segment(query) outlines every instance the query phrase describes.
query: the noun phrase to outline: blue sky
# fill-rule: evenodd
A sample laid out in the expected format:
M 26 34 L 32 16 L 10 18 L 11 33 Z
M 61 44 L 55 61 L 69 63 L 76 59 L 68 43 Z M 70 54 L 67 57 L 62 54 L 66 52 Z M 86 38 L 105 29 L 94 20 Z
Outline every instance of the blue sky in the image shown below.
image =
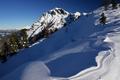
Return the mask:
M 80 12 L 83 11 L 88 11 L 92 10 L 96 8 L 101 4 L 100 1 L 101 0 L 0 0 L 0 29 L 8 29 L 21 28 L 25 26 L 30 25 L 34 22 L 40 17 L 42 13 L 47 11 L 53 8 L 58 7 L 64 8 L 66 10 L 71 12 L 80 11 Z

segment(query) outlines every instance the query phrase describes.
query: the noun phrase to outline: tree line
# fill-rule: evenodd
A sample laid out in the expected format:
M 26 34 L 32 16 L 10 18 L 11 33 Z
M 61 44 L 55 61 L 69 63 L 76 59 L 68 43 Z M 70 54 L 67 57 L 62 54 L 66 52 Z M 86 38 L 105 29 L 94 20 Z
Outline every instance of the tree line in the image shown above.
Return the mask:
M 46 38 L 50 36 L 48 35 L 50 35 L 58 30 L 57 28 L 52 29 L 48 29 L 53 25 L 49 26 L 51 25 L 48 26 L 45 28 L 40 32 L 38 33 L 40 34 L 35 35 L 32 37 L 28 38 L 27 31 L 27 29 L 23 29 L 16 32 L 11 33 L 11 34 L 6 36 L 2 38 L 1 37 L 0 44 L 0 58 L 2 63 L 6 62 L 8 58 L 8 57 L 12 56 L 16 54 L 18 54 L 18 52 L 22 49 L 27 48 L 34 43 L 39 40 L 43 38 Z
M 29 46 L 29 42 L 27 38 L 27 36 L 26 29 L 22 29 L 22 30 L 15 32 L 11 33 L 11 34 L 6 36 L 2 38 L 1 37 L 0 44 L 0 58 L 2 63 L 6 62 L 8 57 L 11 56 L 15 55 L 15 53 L 16 55 L 18 51 L 24 48 L 28 48 Z

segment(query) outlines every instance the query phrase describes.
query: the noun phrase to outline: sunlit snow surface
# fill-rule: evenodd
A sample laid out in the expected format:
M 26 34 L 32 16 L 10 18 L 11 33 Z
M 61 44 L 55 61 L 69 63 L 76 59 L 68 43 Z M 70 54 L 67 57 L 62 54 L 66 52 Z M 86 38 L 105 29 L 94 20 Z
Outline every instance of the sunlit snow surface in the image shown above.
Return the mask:
M 85 13 L 80 17 L 80 23 L 78 28 L 78 25 L 74 25 L 78 22 L 68 26 L 70 28 L 64 28 L 62 29 L 58 32 L 54 34 L 48 39 L 39 44 L 40 43 L 38 43 L 29 49 L 27 49 L 21 52 L 21 55 L 18 55 L 9 60 L 8 62 L 4 64 L 0 64 L 0 80 L 120 80 L 120 54 L 119 56 L 120 50 L 120 21 L 119 23 L 120 17 L 117 15 L 120 15 L 120 8 L 113 10 L 109 9 L 111 10 L 104 11 L 104 12 L 107 17 L 107 23 L 108 24 L 104 25 L 99 24 L 98 20 L 102 11 L 102 7 L 89 14 Z M 71 54 L 82 54 L 82 52 L 87 52 L 94 51 L 95 49 L 99 50 L 98 54 L 95 58 L 96 63 L 97 61 L 97 66 L 93 66 L 84 70 L 80 71 L 78 71 L 78 73 L 73 75 L 69 77 L 53 76 L 51 76 L 51 72 L 52 72 L 48 66 L 47 68 L 47 64 L 58 59 L 68 55 Z M 102 50 L 98 48 L 102 46 L 105 47 L 103 48 L 109 47 L 109 49 Z
M 26 63 L 28 64 L 23 64 L 23 65 L 19 67 L 11 73 L 0 79 L 3 80 L 9 80 L 7 79 L 12 80 L 50 80 L 50 76 L 48 75 L 50 75 L 50 71 L 49 70 L 45 65 L 45 64 L 39 61 L 34 61 L 36 62 Z
M 99 52 L 99 54 L 96 58 L 96 59 L 98 66 L 93 68 L 89 68 L 81 72 L 76 75 L 69 78 L 71 80 L 120 80 L 120 54 L 119 56 L 120 50 L 120 28 L 119 24 L 120 16 L 119 18 L 120 12 L 120 8 L 113 10 L 101 11 L 104 9 L 102 8 L 99 9 L 95 11 L 94 11 L 96 19 L 98 17 L 99 17 L 102 12 L 104 12 L 107 17 L 107 25 L 105 26 L 100 26 L 103 27 L 107 27 L 102 31 L 94 34 L 98 35 L 99 33 L 99 35 L 103 33 L 107 33 L 106 36 L 105 40 L 103 41 L 109 43 L 109 45 L 111 48 L 110 50 Z M 95 24 L 97 28 L 97 25 L 101 25 L 98 22 L 99 19 L 97 19 Z

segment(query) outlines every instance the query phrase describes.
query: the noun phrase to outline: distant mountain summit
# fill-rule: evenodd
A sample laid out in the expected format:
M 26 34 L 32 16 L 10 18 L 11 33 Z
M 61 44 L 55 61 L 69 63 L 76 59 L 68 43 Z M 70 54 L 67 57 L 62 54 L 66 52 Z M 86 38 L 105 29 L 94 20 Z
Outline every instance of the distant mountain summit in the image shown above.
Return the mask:
M 70 13 L 61 8 L 55 8 L 51 10 L 50 10 L 42 15 L 36 22 L 32 24 L 31 28 L 27 30 L 28 38 L 34 37 L 35 36 L 41 34 L 42 31 L 46 29 L 50 32 L 52 31 L 53 32 L 57 29 L 59 29 L 76 20 L 80 17 L 81 13 L 79 12 L 74 13 Z

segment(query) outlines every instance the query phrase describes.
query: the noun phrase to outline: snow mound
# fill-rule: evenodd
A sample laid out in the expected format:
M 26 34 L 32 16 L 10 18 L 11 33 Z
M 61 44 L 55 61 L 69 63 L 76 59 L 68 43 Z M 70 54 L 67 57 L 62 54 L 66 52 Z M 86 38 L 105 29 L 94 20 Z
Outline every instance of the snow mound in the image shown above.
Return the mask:
M 33 62 L 25 64 L 19 67 L 14 71 L 9 74 L 11 75 L 7 75 L 0 79 L 1 80 L 50 80 L 50 76 L 48 75 L 50 75 L 50 71 L 49 70 L 45 65 L 45 64 L 39 61 L 40 62 L 35 61 L 37 62 Z

